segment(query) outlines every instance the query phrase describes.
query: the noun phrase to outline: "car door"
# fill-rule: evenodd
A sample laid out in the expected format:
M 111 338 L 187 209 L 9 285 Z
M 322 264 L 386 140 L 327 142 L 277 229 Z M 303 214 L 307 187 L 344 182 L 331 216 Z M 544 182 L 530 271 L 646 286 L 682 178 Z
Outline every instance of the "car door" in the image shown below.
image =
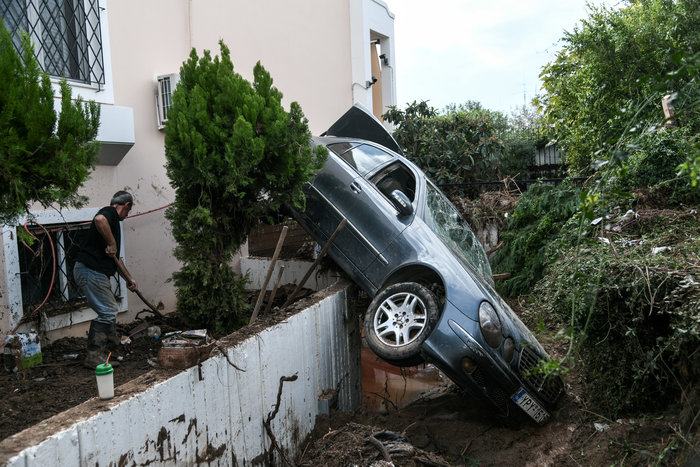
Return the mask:
M 396 157 L 376 146 L 361 144 L 353 146 L 339 146 L 329 145 L 330 153 L 325 167 L 315 178 L 312 183 L 315 193 L 307 193 L 307 216 L 312 219 L 318 219 L 317 226 L 326 238 L 330 237 L 344 217 L 349 222 L 336 239 L 334 246 L 357 270 L 362 271 L 377 258 L 387 264 L 380 254 L 403 230 L 411 222 L 412 216 L 399 219 L 395 208 L 365 176 L 381 165 L 392 160 Z

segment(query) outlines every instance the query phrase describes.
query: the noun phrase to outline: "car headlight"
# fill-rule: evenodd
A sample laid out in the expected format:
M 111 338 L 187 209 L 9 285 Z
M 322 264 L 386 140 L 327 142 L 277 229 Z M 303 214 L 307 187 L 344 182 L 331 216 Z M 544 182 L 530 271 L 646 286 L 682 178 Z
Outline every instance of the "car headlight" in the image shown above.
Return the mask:
M 502 337 L 502 328 L 500 319 L 494 307 L 488 302 L 485 301 L 480 304 L 479 311 L 479 321 L 481 332 L 488 345 L 494 348 L 498 348 L 500 345 Z
M 505 339 L 503 349 L 503 358 L 505 362 L 510 363 L 514 357 L 515 347 L 514 341 L 509 337 Z

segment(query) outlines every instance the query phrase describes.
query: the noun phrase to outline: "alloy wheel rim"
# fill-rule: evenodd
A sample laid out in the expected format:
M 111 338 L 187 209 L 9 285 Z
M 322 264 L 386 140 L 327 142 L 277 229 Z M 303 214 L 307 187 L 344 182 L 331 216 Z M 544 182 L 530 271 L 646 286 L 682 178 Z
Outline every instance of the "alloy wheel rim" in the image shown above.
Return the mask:
M 390 296 L 381 303 L 375 314 L 373 326 L 375 334 L 382 343 L 391 347 L 402 347 L 415 341 L 420 335 L 427 324 L 427 316 L 425 304 L 417 295 L 406 292 L 402 292 Z

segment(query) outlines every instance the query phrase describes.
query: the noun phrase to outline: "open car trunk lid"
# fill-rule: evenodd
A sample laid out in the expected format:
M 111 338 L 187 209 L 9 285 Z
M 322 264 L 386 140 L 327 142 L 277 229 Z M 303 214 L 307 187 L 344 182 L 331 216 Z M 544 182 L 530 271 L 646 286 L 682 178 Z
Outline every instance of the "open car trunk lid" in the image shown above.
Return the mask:
M 325 132 L 320 136 L 330 136 L 354 138 L 362 139 L 374 142 L 402 155 L 404 155 L 399 145 L 378 119 L 366 108 L 357 102 Z

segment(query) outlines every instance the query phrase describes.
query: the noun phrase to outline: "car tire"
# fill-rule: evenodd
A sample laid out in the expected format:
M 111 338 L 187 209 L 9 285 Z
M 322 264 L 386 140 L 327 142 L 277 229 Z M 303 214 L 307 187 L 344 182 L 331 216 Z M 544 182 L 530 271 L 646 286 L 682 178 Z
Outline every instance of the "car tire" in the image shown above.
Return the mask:
M 364 332 L 366 341 L 371 350 L 381 358 L 391 364 L 398 366 L 414 366 L 424 362 L 420 352 L 421 345 L 430 334 L 436 325 L 439 315 L 438 301 L 435 295 L 427 288 L 417 283 L 405 282 L 389 286 L 379 292 L 371 302 L 365 314 L 364 321 Z

